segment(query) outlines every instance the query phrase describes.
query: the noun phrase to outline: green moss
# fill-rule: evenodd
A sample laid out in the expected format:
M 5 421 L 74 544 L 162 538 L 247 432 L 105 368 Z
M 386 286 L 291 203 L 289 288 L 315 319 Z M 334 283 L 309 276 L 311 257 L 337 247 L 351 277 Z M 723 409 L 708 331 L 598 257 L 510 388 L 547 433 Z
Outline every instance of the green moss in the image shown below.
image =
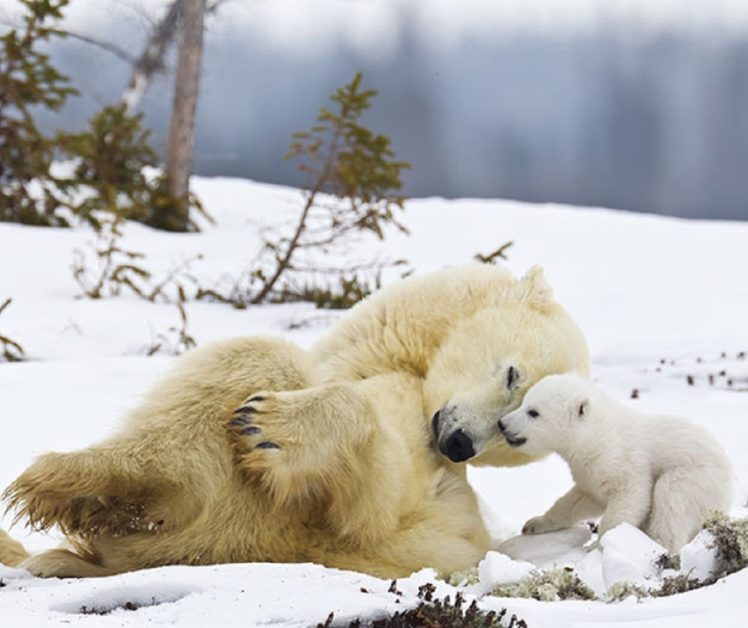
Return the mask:
M 655 562 L 656 567 L 661 571 L 666 569 L 673 570 L 679 570 L 681 565 L 680 556 L 676 554 L 672 554 L 664 553 L 658 557 L 658 558 Z
M 476 566 L 462 571 L 452 573 L 446 580 L 447 583 L 455 587 L 462 586 L 469 586 L 478 584 L 479 580 L 478 570 Z
M 500 597 L 514 597 L 531 598 L 543 601 L 570 600 L 598 600 L 597 595 L 575 574 L 572 568 L 564 568 L 535 572 L 521 581 L 499 586 L 489 594 Z
M 712 534 L 713 540 L 713 546 L 716 550 L 717 564 L 717 570 L 713 577 L 712 581 L 743 569 L 748 565 L 748 518 L 738 519 L 731 519 L 718 511 L 710 514 L 703 528 Z
M 696 579 L 690 577 L 686 574 L 679 574 L 665 578 L 659 589 L 651 589 L 649 592 L 652 597 L 664 597 L 687 592 L 705 585 Z
M 649 597 L 650 593 L 647 589 L 627 581 L 622 581 L 615 583 L 609 587 L 606 593 L 606 597 L 608 601 L 621 601 L 631 596 L 635 596 L 638 599 Z

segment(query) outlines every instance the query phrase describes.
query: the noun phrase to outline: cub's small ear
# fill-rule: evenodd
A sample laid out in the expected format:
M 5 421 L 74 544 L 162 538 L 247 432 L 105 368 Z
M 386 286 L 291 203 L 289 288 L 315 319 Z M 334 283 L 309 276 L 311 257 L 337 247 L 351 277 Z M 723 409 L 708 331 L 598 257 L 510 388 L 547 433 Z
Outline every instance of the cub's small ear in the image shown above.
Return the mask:
M 576 408 L 577 416 L 580 419 L 584 418 L 588 415 L 589 411 L 589 406 L 590 404 L 589 399 L 584 399 L 579 401 Z

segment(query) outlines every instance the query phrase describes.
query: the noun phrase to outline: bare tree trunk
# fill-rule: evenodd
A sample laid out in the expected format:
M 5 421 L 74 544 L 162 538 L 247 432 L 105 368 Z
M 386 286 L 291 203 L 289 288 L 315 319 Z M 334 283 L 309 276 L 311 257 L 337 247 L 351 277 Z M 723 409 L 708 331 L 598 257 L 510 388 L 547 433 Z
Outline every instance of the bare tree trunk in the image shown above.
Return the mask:
M 133 70 L 130 81 L 122 96 L 122 101 L 126 105 L 128 113 L 132 113 L 138 106 L 153 75 L 163 68 L 163 59 L 176 34 L 184 0 L 174 0 L 169 6 L 164 16 L 153 29 L 149 37 L 145 48 L 140 56 L 134 64 Z
M 135 60 L 127 53 L 106 42 L 95 41 L 89 38 L 69 32 L 69 35 L 105 48 L 133 65 L 133 70 L 129 83 L 122 96 L 122 101 L 126 106 L 128 113 L 132 113 L 138 106 L 151 80 L 155 74 L 163 70 L 164 64 L 164 58 L 176 35 L 182 14 L 182 6 L 185 0 L 172 0 L 166 12 L 160 21 L 153 27 L 142 54 Z M 205 10 L 206 14 L 215 14 L 226 0 L 213 0 L 212 4 L 208 5 Z
M 199 93 L 199 83 L 203 45 L 204 18 L 206 5 L 206 0 L 181 0 L 182 8 L 182 30 L 179 51 L 172 112 L 166 158 L 166 176 L 169 194 L 183 204 L 183 224 L 181 230 L 186 230 L 189 225 L 187 201 L 197 100 Z M 178 229 L 177 224 L 165 228 Z

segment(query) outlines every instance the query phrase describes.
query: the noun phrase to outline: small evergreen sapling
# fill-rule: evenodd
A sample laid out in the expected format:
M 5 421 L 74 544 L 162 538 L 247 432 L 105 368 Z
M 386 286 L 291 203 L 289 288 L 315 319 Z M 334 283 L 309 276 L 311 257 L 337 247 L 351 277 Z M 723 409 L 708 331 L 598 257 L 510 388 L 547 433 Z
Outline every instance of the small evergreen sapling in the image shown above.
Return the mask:
M 350 305 L 368 292 L 370 281 L 360 275 L 366 272 L 380 270 L 386 266 L 404 264 L 402 260 L 364 264 L 352 269 L 321 265 L 309 256 L 310 252 L 324 255 L 354 243 L 358 237 L 368 233 L 382 240 L 389 226 L 408 232 L 397 219 L 397 212 L 403 208 L 401 172 L 410 164 L 396 159 L 388 137 L 373 132 L 361 124 L 360 118 L 370 106 L 376 90 L 362 90 L 362 75 L 358 72 L 350 83 L 337 90 L 331 97 L 334 107 L 321 109 L 310 131 L 295 133 L 286 158 L 298 161 L 300 171 L 309 176 L 310 182 L 305 192 L 304 204 L 290 235 L 272 231 L 266 234 L 262 251 L 251 275 L 253 289 L 249 301 L 256 304 L 269 301 L 307 300 L 311 298 L 320 305 Z M 328 277 L 327 285 L 320 287 L 316 282 L 321 277 Z M 330 284 L 329 277 L 339 280 L 339 290 Z
M 124 104 L 105 107 L 91 118 L 88 130 L 77 134 L 61 133 L 57 136 L 58 143 L 67 156 L 75 161 L 74 173 L 64 183 L 84 193 L 71 209 L 98 229 L 97 211 L 104 211 L 158 228 L 172 231 L 197 230 L 197 224 L 189 217 L 191 209 L 196 209 L 209 219 L 197 198 L 191 194 L 185 203 L 168 195 L 163 177 L 148 177 L 144 171 L 157 165 L 157 155 L 149 143 L 150 131 L 142 126 L 142 114 L 128 114 Z M 176 212 L 188 216 L 187 223 L 182 220 L 174 222 L 171 216 Z

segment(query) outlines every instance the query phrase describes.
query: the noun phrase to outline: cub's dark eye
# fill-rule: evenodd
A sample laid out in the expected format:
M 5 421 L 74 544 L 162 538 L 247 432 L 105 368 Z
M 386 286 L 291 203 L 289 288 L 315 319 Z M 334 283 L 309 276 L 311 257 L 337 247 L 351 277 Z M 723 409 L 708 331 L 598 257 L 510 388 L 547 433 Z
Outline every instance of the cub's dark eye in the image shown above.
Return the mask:
M 507 389 L 513 389 L 519 378 L 519 372 L 514 366 L 510 366 L 507 372 L 507 378 L 506 383 Z
M 539 417 L 539 413 L 538 411 L 534 409 L 531 409 L 527 411 L 528 416 L 532 418 L 537 418 Z

